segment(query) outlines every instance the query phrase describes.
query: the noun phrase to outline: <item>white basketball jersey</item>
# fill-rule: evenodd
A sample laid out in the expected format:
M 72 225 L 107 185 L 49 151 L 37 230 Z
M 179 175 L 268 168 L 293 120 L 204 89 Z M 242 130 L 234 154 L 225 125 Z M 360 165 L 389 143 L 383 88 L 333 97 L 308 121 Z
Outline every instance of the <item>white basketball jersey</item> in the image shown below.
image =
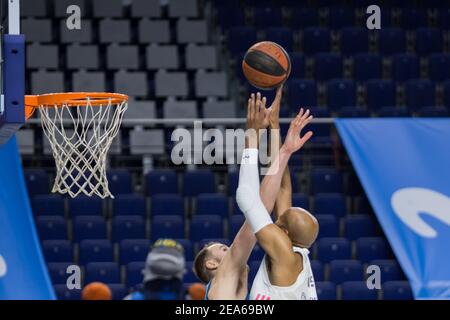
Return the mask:
M 305 248 L 293 247 L 294 251 L 301 254 L 303 258 L 303 269 L 300 273 L 295 283 L 290 286 L 286 287 L 275 286 L 270 283 L 266 262 L 266 255 L 264 258 L 254 279 L 250 293 L 250 300 L 317 300 L 317 296 L 314 279 L 308 255 L 309 254 L 309 250 Z

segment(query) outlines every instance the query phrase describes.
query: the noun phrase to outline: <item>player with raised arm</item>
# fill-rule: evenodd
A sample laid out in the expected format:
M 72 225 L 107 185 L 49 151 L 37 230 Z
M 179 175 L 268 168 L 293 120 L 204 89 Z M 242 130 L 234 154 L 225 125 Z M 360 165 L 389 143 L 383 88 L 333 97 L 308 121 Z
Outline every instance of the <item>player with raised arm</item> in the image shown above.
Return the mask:
M 246 221 L 239 231 L 230 247 L 218 242 L 209 244 L 199 251 L 194 260 L 194 271 L 199 279 L 207 284 L 205 299 L 246 299 L 248 294 L 248 272 L 247 261 L 256 242 L 256 239 L 250 226 Z M 281 99 L 282 87 L 280 87 L 274 100 L 270 108 L 266 109 L 266 98 L 261 98 L 261 94 L 254 95 L 254 93 L 248 101 L 247 116 L 247 129 L 254 132 L 246 138 L 246 149 L 243 153 L 243 160 L 241 164 L 240 180 L 242 179 L 243 169 L 248 161 L 248 152 L 249 148 L 257 151 L 260 130 L 268 127 L 271 110 L 275 109 L 279 110 L 279 106 Z M 261 199 L 269 198 L 267 187 L 261 188 Z M 259 177 L 258 179 L 258 191 L 259 189 Z M 254 160 L 254 151 L 252 154 Z
M 260 186 L 266 190 L 273 190 L 266 199 L 261 199 L 255 189 L 255 185 L 250 184 L 248 180 L 240 180 L 236 198 L 239 206 L 252 228 L 261 247 L 265 250 L 266 254 L 255 277 L 250 294 L 250 299 L 273 299 L 294 300 L 317 299 L 314 281 L 308 255 L 308 249 L 316 239 L 318 232 L 318 224 L 316 219 L 304 209 L 291 207 L 291 191 L 289 171 L 286 170 L 288 161 L 291 155 L 302 147 L 312 136 L 312 132 L 308 132 L 301 138 L 300 131 L 312 120 L 308 109 L 305 113 L 302 108 L 296 118 L 292 121 L 284 143 Z M 269 214 L 275 206 L 276 223 L 272 222 Z M 256 164 L 252 169 L 252 175 L 257 177 L 258 169 Z M 275 120 L 271 125 L 278 126 L 277 117 L 274 116 Z

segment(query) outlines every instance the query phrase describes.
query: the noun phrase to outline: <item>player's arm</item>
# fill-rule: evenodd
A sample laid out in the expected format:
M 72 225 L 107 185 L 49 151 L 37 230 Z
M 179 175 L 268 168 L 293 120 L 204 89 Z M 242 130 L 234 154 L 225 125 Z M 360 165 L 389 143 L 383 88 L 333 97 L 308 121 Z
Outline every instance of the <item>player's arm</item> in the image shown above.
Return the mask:
M 268 119 L 270 112 L 266 108 L 266 97 L 261 98 L 260 92 L 255 95 L 253 93 L 248 101 L 247 114 L 247 132 L 245 140 L 245 148 L 242 157 L 239 181 L 248 180 L 253 184 L 256 184 L 259 190 L 259 175 L 248 175 L 247 170 L 250 162 L 257 165 L 258 157 L 258 141 L 260 136 L 259 131 L 268 127 Z M 245 221 L 236 236 L 227 254 L 222 262 L 215 277 L 229 277 L 236 269 L 246 268 L 246 263 L 256 242 L 256 239 L 250 225 Z
M 259 190 L 255 193 L 256 186 L 244 181 L 240 180 L 236 198 L 239 206 L 245 215 L 253 230 L 258 241 L 268 255 L 274 260 L 280 260 L 293 258 L 292 245 L 290 240 L 284 232 L 277 226 L 272 221 L 268 212 L 259 196 Z M 302 108 L 296 118 L 292 121 L 285 141 L 278 155 L 271 165 L 265 179 L 265 186 L 270 190 L 277 190 L 280 186 L 282 175 L 292 153 L 298 150 L 313 136 L 311 131 L 300 137 L 300 130 L 312 120 L 312 116 L 309 116 L 309 109 L 305 114 Z M 248 171 L 253 175 L 258 175 L 257 168 L 250 166 Z M 271 198 L 275 204 L 276 195 Z

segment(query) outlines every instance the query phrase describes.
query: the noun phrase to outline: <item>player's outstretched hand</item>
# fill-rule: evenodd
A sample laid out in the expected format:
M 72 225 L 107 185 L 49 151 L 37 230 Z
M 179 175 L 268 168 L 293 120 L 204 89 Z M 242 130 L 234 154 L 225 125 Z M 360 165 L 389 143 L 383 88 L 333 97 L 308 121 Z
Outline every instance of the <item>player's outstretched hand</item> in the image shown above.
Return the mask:
M 306 125 L 310 123 L 313 117 L 310 113 L 309 108 L 305 113 L 303 108 L 301 108 L 300 111 L 294 120 L 292 120 L 287 134 L 284 142 L 283 147 L 287 152 L 292 153 L 297 151 L 312 137 L 313 133 L 312 131 L 309 131 L 301 137 L 301 131 Z
M 269 125 L 269 118 L 271 111 L 266 108 L 266 97 L 261 97 L 261 94 L 259 92 L 256 95 L 252 93 L 248 101 L 247 118 L 247 129 L 253 129 L 257 131 L 261 129 L 266 129 Z

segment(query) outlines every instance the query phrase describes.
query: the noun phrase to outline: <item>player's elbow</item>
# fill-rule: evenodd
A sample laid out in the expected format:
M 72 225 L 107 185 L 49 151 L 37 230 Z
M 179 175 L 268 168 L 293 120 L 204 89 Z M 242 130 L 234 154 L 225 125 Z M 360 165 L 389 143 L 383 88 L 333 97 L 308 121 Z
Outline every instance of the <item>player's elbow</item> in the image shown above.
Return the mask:
M 236 201 L 240 209 L 243 213 L 247 212 L 252 206 L 255 200 L 256 200 L 254 196 L 252 196 L 252 189 L 247 185 L 239 185 L 239 186 L 236 191 Z

